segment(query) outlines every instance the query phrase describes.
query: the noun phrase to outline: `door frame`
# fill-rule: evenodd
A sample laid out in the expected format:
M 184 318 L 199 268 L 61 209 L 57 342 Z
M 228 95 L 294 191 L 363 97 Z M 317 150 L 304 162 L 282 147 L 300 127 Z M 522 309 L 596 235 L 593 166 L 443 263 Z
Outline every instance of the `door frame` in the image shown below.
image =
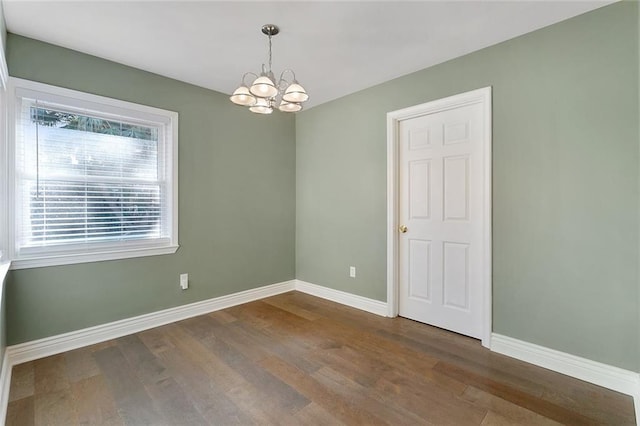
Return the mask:
M 401 121 L 468 105 L 479 104 L 483 105 L 484 145 L 482 149 L 484 170 L 482 188 L 484 193 L 483 202 L 483 228 L 482 293 L 483 297 L 482 306 L 482 345 L 489 348 L 491 343 L 492 317 L 492 192 L 492 86 L 482 88 L 387 113 L 387 304 L 389 317 L 397 317 L 399 312 L 399 235 L 398 231 L 399 205 L 399 126 Z

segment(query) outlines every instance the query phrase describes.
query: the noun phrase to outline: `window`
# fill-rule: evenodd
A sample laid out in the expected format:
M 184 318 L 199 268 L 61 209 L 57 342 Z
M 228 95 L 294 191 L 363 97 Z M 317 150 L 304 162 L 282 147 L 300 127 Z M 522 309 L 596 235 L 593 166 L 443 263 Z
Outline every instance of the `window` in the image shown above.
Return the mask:
M 13 206 L 11 245 L 13 268 L 24 268 L 173 253 L 177 250 L 177 113 L 22 80 L 11 79 L 10 93 L 14 103 L 9 109 L 9 122 L 13 124 L 10 177 L 14 184 L 10 201 Z

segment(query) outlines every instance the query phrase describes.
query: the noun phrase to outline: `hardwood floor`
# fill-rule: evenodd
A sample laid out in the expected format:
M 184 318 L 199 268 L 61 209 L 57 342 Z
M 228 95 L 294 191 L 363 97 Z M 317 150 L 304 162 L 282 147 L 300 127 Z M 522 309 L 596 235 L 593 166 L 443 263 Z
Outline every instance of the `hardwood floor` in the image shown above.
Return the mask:
M 13 367 L 7 425 L 241 425 L 254 424 L 309 425 L 363 424 L 511 425 L 594 424 L 635 425 L 632 398 L 482 349 L 478 341 L 405 319 L 387 319 L 296 292 L 291 292 Z

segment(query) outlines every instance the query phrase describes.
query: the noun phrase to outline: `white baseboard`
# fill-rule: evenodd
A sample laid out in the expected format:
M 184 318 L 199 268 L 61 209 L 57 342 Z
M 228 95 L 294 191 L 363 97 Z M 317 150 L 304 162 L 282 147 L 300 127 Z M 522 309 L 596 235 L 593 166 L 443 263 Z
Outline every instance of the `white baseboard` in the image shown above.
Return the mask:
M 45 338 L 10 346 L 6 350 L 6 356 L 11 366 L 109 340 L 189 318 L 290 291 L 296 290 L 359 309 L 383 316 L 387 315 L 387 304 L 382 302 L 297 280 L 292 280 L 215 298 L 163 310 Z
M 494 333 L 491 339 L 491 350 L 532 364 L 610 389 L 633 396 L 636 415 L 636 421 L 640 426 L 640 374 L 635 372 L 623 369 L 562 352 Z
M 6 421 L 6 417 L 9 399 L 10 387 L 12 371 L 12 365 L 9 358 L 8 354 L 6 350 L 3 358 L 2 367 L 0 371 L 0 416 L 1 424 L 4 425 Z
M 6 347 L 10 366 L 109 340 L 189 318 L 275 295 L 294 290 L 296 281 L 292 280 L 215 298 L 163 310 L 71 332 Z
M 339 303 L 348 306 L 369 312 L 381 316 L 387 316 L 388 312 L 387 303 L 337 290 L 325 287 L 299 280 L 295 280 L 295 289 L 298 291 Z

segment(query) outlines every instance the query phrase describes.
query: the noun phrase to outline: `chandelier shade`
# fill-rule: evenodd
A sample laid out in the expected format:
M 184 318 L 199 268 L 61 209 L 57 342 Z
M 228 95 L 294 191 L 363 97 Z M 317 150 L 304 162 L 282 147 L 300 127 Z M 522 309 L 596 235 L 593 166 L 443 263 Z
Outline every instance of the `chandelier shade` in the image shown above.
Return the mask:
M 270 100 L 269 100 L 265 98 L 257 98 L 255 105 L 248 107 L 251 112 L 262 114 L 271 114 L 273 111 Z
M 269 42 L 269 56 L 268 69 L 264 63 L 260 75 L 249 72 L 245 73 L 242 78 L 241 85 L 230 95 L 230 100 L 235 104 L 248 107 L 251 112 L 262 114 L 271 114 L 275 106 L 282 112 L 297 112 L 302 110 L 302 103 L 309 99 L 309 95 L 296 79 L 295 73 L 290 69 L 286 69 L 281 73 L 277 83 L 271 68 L 272 64 L 272 37 L 281 32 L 276 25 L 268 24 L 262 27 L 262 33 L 268 36 Z M 255 78 L 249 86 L 245 80 L 250 74 Z M 290 73 L 291 81 L 285 78 Z
M 280 111 L 285 112 L 297 112 L 301 110 L 303 106 L 299 103 L 292 102 L 288 102 L 284 100 L 282 100 L 278 108 Z
M 235 90 L 230 98 L 232 102 L 238 105 L 245 106 L 252 106 L 256 104 L 256 97 L 251 94 L 249 90 L 246 86 L 242 85 Z
M 283 94 L 282 99 L 288 102 L 302 102 L 307 101 L 309 97 L 304 88 L 296 82 L 294 82 L 286 88 L 284 95 Z
M 258 96 L 264 98 L 269 98 L 274 97 L 278 94 L 278 90 L 276 87 L 274 82 L 267 76 L 259 76 L 253 83 L 249 90 L 253 95 Z

